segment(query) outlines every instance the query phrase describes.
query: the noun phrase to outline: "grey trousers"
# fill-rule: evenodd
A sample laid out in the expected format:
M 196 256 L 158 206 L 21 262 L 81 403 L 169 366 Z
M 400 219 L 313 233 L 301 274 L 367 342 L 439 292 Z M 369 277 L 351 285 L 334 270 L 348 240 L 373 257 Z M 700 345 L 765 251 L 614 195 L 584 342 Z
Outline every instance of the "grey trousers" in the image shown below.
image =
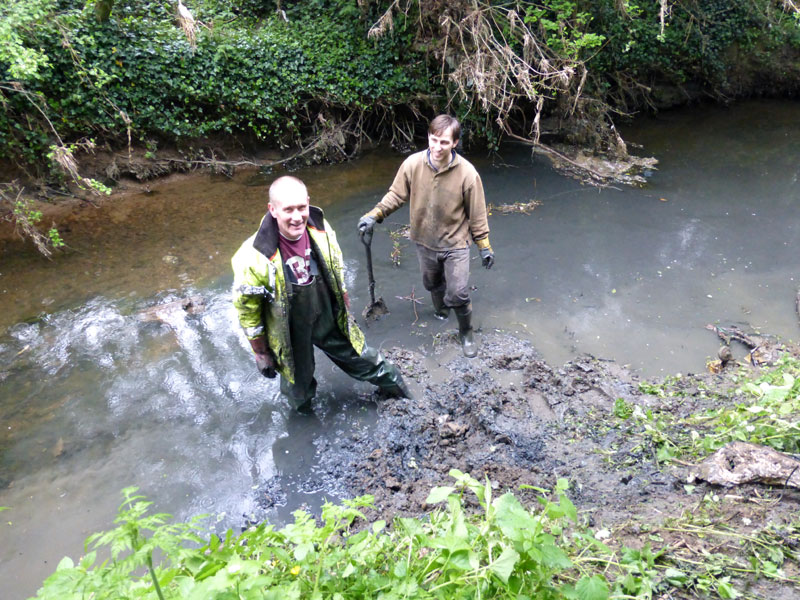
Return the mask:
M 293 408 L 298 409 L 307 405 L 315 396 L 317 385 L 314 375 L 315 367 L 314 346 L 318 347 L 340 368 L 350 376 L 358 380 L 367 381 L 383 389 L 392 390 L 402 381 L 401 374 L 395 365 L 387 360 L 375 349 L 366 345 L 360 355 L 356 352 L 348 338 L 340 331 L 333 313 L 331 298 L 326 285 L 320 276 L 316 276 L 311 284 L 304 286 L 292 285 L 289 311 L 291 344 L 293 353 L 295 382 L 291 384 L 281 376 L 281 392 L 286 395 Z
M 470 302 L 470 298 L 468 282 L 469 276 L 469 248 L 459 248 L 439 251 L 431 250 L 417 243 L 417 252 L 425 290 L 436 293 L 444 293 L 444 302 L 446 306 L 453 308 L 466 305 Z

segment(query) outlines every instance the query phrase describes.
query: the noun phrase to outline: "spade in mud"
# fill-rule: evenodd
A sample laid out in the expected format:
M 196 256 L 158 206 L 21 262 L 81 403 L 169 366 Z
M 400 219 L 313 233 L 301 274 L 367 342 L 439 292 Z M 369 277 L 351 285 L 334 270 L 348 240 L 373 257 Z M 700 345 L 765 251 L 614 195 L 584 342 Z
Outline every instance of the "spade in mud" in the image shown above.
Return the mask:
M 382 297 L 379 297 L 376 301 L 375 294 L 375 283 L 373 271 L 371 250 L 372 232 L 369 233 L 361 233 L 361 241 L 365 246 L 367 262 L 367 267 L 369 282 L 370 304 L 366 307 L 362 313 L 363 318 L 368 322 L 371 320 L 377 320 L 386 315 L 391 314 Z

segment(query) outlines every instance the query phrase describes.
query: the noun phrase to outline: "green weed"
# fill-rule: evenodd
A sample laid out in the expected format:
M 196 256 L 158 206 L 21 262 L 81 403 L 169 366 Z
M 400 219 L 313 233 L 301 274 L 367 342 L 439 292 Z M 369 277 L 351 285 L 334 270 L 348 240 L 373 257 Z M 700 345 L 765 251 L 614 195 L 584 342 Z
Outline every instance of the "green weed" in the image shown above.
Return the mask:
M 149 504 L 131 488 L 126 489 L 114 530 L 87 539 L 88 553 L 77 564 L 65 557 L 40 590 L 37 598 L 67 600 L 82 598 L 242 599 L 327 598 L 342 600 L 359 598 L 497 598 L 567 600 L 649 599 L 670 593 L 713 594 L 721 598 L 738 598 L 731 574 L 749 574 L 798 584 L 781 570 L 785 559 L 797 560 L 793 548 L 800 537 L 800 523 L 773 525 L 753 534 L 739 535 L 714 521 L 689 513 L 660 527 L 648 528 L 651 542 L 664 543 L 660 533 L 677 532 L 699 539 L 723 536 L 740 540 L 748 560 L 742 561 L 716 552 L 699 560 L 664 547 L 614 548 L 599 540 L 612 537 L 606 529 L 595 533 L 582 524 L 577 509 L 568 496 L 569 483 L 561 478 L 553 491 L 525 486 L 541 494 L 533 507 L 525 507 L 511 492 L 494 497 L 492 484 L 453 469 L 453 485 L 432 488 L 426 502 L 439 508 L 420 518 L 397 518 L 391 526 L 381 520 L 365 526 L 365 512 L 373 507 L 370 495 L 323 507 L 319 522 L 306 512 L 296 511 L 295 522 L 279 530 L 264 522 L 236 536 L 230 530 L 222 537 L 202 533 L 202 516 L 184 524 L 168 523 L 166 514 L 148 514 Z M 97 564 L 97 552 L 101 550 L 111 558 Z M 477 511 L 465 507 L 477 503 Z

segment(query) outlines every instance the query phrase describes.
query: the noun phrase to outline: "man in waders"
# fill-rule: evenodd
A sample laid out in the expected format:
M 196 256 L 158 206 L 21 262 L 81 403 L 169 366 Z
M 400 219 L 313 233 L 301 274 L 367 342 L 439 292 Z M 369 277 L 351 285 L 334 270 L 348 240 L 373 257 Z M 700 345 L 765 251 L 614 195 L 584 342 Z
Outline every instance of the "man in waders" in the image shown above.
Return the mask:
M 459 122 L 449 115 L 439 115 L 431 121 L 428 131 L 428 149 L 411 155 L 402 164 L 388 192 L 375 207 L 359 220 L 358 229 L 362 234 L 371 233 L 375 225 L 407 202 L 410 206 L 410 239 L 415 242 L 424 286 L 431 294 L 435 317 L 446 320 L 451 307 L 455 313 L 458 321 L 460 338 L 464 355 L 471 358 L 477 355 L 477 348 L 473 338 L 472 313 L 468 283 L 470 238 L 478 246 L 483 266 L 490 270 L 495 261 L 489 238 L 486 203 L 481 179 L 473 165 L 456 153 L 455 148 L 460 140 L 461 128 Z
M 410 397 L 398 368 L 387 360 L 376 350 L 366 345 L 364 336 L 349 312 L 349 299 L 344 285 L 342 253 L 333 230 L 320 209 L 310 205 L 306 186 L 297 177 L 283 176 L 274 181 L 269 190 L 269 211 L 263 218 L 258 232 L 246 240 L 232 259 L 234 274 L 233 301 L 241 324 L 253 350 L 257 367 L 264 376 L 272 379 L 279 373 L 281 390 L 296 410 L 307 411 L 316 392 L 314 346 L 318 347 L 338 366 L 350 376 L 376 385 L 389 394 Z

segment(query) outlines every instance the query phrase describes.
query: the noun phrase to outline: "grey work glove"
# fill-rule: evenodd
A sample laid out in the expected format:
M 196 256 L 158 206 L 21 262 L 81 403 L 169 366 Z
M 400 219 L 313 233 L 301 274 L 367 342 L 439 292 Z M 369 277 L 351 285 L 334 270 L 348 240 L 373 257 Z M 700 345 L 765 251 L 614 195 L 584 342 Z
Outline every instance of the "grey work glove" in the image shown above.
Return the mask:
M 368 214 L 360 218 L 357 227 L 363 241 L 369 245 L 371 242 L 376 221 L 375 217 Z
M 494 254 L 490 248 L 483 248 L 479 250 L 482 261 L 482 265 L 487 269 L 491 269 L 495 262 Z

